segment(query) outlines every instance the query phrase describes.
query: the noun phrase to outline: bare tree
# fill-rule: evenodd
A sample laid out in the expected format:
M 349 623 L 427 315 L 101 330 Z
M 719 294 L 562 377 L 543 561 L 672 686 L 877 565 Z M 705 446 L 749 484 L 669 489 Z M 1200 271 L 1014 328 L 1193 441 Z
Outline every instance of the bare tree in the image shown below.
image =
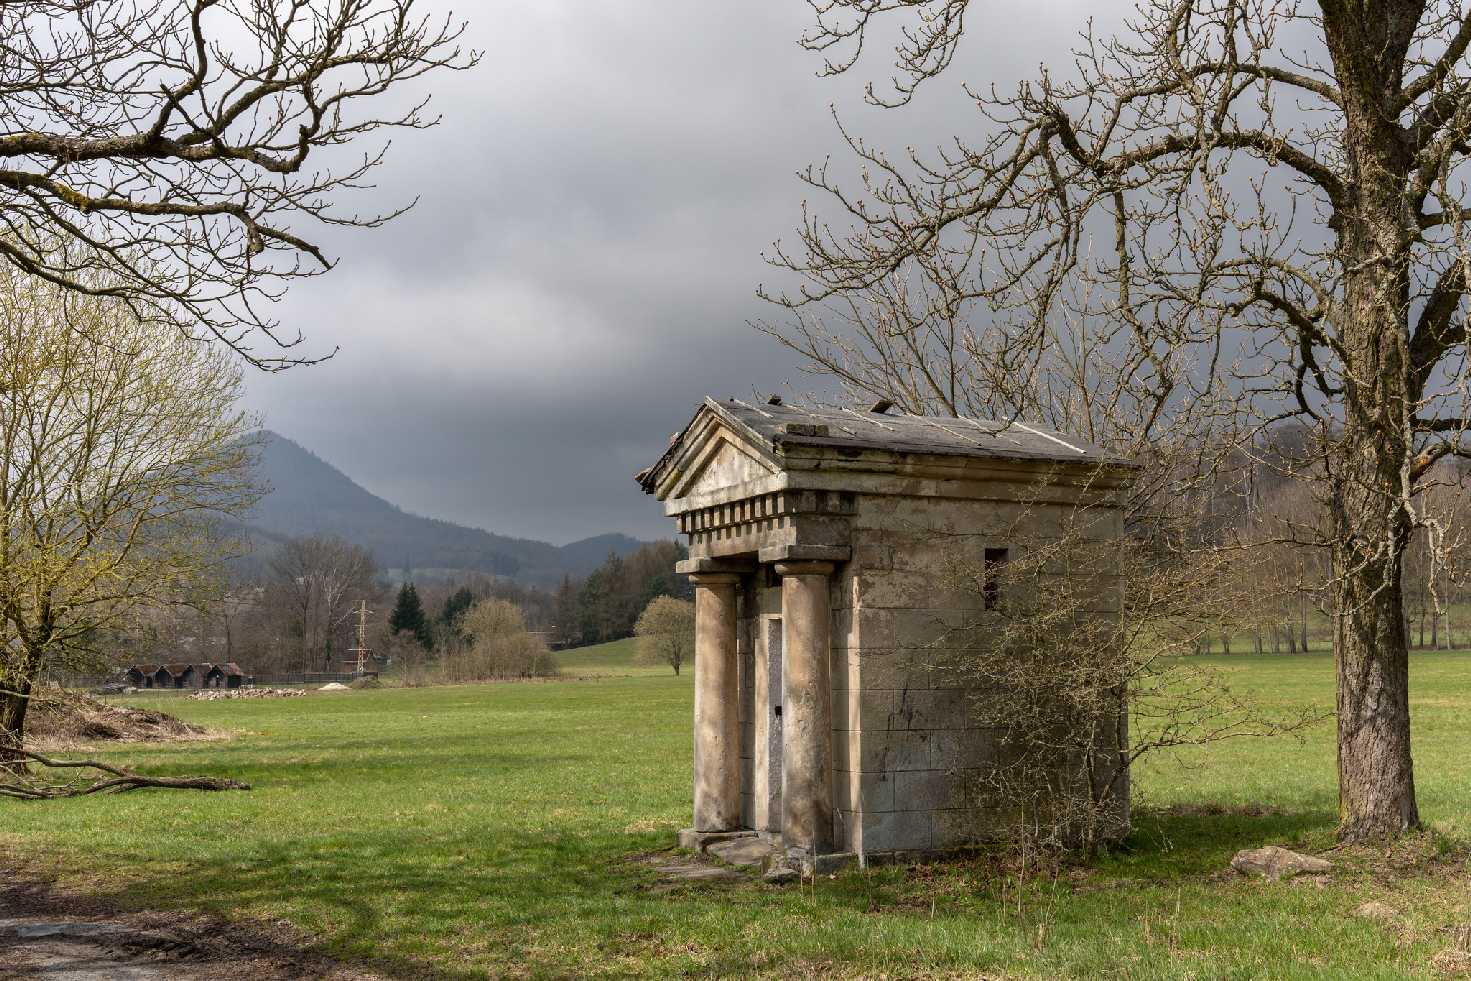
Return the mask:
M 1295 466 L 1318 479 L 1333 567 L 1341 837 L 1350 841 L 1400 833 L 1419 824 L 1412 769 L 1401 565 L 1435 462 L 1468 453 L 1465 291 L 1470 270 L 1462 190 L 1471 135 L 1471 14 L 1462 0 L 1321 0 L 1142 0 L 1124 35 L 1111 39 L 1085 34 L 1066 73 L 1047 72 L 1008 95 L 971 90 L 980 113 L 976 138 L 897 158 L 847 135 L 864 175 L 854 188 L 823 166 L 806 173 L 828 209 L 805 214 L 799 249 L 777 247 L 773 260 L 801 277 L 801 285 L 774 297 L 797 312 L 796 324 L 775 328 L 791 345 L 856 388 L 879 389 L 914 411 L 990 410 L 1000 416 L 1034 415 L 1122 450 L 1140 452 L 1162 437 L 1216 451 L 1253 448 L 1266 430 L 1292 420 L 1312 434 Z M 836 74 L 856 64 L 875 25 L 889 15 L 909 17 L 898 37 L 896 87 L 872 101 L 900 105 L 955 62 L 969 17 L 985 16 L 967 0 L 812 0 L 818 25 L 804 40 Z
M 1260 553 L 1253 561 L 1240 563 L 1240 575 L 1250 577 L 1254 589 L 1248 591 L 1254 598 L 1252 605 L 1271 633 L 1274 654 L 1285 644 L 1288 653 L 1309 652 L 1311 644 L 1309 626 L 1313 616 L 1323 609 L 1324 593 L 1332 579 L 1329 554 L 1318 545 L 1329 535 L 1328 516 L 1313 495 L 1312 483 L 1298 479 L 1278 486 L 1245 516 L 1241 527 L 1232 535 L 1237 544 L 1252 546 Z
M 1271 711 L 1195 653 L 1211 635 L 1230 636 L 1249 614 L 1257 569 L 1269 554 L 1189 548 L 1198 519 L 1189 504 L 1157 512 L 1155 534 L 1121 551 L 1109 527 L 1115 512 L 1083 503 L 1060 509 L 1043 478 L 1011 516 L 990 518 L 973 532 L 936 531 L 933 544 L 946 559 L 941 584 L 987 614 L 941 635 L 926 653 L 930 670 L 952 677 L 987 680 L 966 690 L 973 725 L 995 734 L 995 750 L 984 766 L 963 770 L 961 785 L 971 812 L 985 817 L 968 831 L 979 839 L 996 839 L 1023 856 L 1079 849 L 1090 853 L 1127 832 L 1130 796 L 1144 796 L 1131 778 L 1141 760 L 1161 751 L 1210 745 L 1227 740 L 1300 734 L 1323 718 L 1319 710 Z M 1006 561 L 990 562 L 975 543 L 1006 541 Z
M 375 598 L 380 591 L 377 566 L 370 550 L 335 537 L 308 536 L 285 541 L 270 562 L 271 581 L 267 589 L 268 604 L 280 612 L 299 641 L 299 664 L 306 670 L 330 670 L 335 654 L 345 650 L 352 612 L 359 600 Z
M 541 637 L 528 631 L 523 611 L 506 599 L 488 598 L 476 602 L 463 617 L 462 626 L 465 642 L 447 648 L 437 662 L 433 676 L 442 681 L 456 683 L 512 678 L 548 677 L 557 674 L 555 661 Z
M 266 310 L 291 280 L 324 272 L 332 263 L 301 224 L 379 226 L 398 210 L 359 213 L 341 206 L 340 198 L 366 185 L 387 144 L 370 140 L 378 131 L 433 126 L 423 99 L 376 116 L 387 92 L 435 70 L 470 67 L 479 56 L 458 46 L 464 25 L 420 14 L 414 0 L 188 0 L 154 4 L 127 0 L 10 0 L 0 10 L 0 257 L 71 291 L 122 299 L 141 316 L 161 317 L 217 337 L 259 366 L 277 368 L 302 361 L 284 352 L 301 339 L 281 332 Z M 354 158 L 336 149 L 363 146 Z
M 1407 579 L 1413 589 L 1419 615 L 1418 640 L 1421 647 L 1450 649 L 1452 645 L 1453 610 L 1467 574 L 1464 556 L 1471 525 L 1471 504 L 1465 492 L 1464 476 L 1459 469 L 1443 464 L 1436 468 L 1436 479 L 1425 491 L 1419 513 L 1420 519 L 1407 552 Z M 1428 643 L 1425 634 L 1426 620 L 1430 628 Z
M 91 666 L 103 643 L 155 606 L 195 602 L 218 582 L 221 563 L 236 547 L 215 530 L 215 518 L 247 508 L 257 495 L 251 481 L 253 419 L 236 408 L 241 374 L 233 359 L 179 334 L 171 327 L 138 319 L 118 299 L 78 298 L 62 287 L 0 266 L 0 601 L 0 764 L 14 761 L 23 741 L 29 696 L 44 669 Z
M 658 596 L 645 607 L 634 628 L 640 660 L 646 663 L 663 663 L 671 666 L 675 675 L 679 675 L 682 665 L 694 656 L 696 623 L 693 602 L 669 596 Z

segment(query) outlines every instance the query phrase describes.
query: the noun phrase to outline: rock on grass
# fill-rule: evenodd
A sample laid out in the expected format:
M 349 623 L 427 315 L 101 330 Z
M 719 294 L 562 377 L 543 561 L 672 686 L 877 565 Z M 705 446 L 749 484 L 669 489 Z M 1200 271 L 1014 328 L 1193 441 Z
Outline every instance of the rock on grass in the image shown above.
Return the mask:
M 1333 865 L 1326 860 L 1296 852 L 1281 846 L 1272 845 L 1259 848 L 1239 851 L 1231 860 L 1231 868 L 1243 875 L 1259 875 L 1273 881 L 1301 874 L 1322 874 L 1331 871 Z
M 1392 925 L 1398 922 L 1399 916 L 1396 910 L 1384 903 L 1376 901 L 1367 901 L 1354 908 L 1350 914 L 1356 918 L 1365 919 L 1387 925 Z

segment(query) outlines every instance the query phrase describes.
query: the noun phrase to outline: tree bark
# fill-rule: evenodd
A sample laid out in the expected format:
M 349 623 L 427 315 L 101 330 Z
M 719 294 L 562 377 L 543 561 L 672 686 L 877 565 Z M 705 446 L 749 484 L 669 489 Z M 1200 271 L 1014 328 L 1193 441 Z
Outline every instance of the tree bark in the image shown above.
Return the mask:
M 1407 377 L 1408 260 L 1395 221 L 1370 222 L 1367 216 L 1351 224 L 1344 237 L 1350 255 L 1362 255 L 1365 261 L 1349 264 L 1342 335 L 1357 368 L 1346 377 L 1344 434 L 1333 484 L 1335 627 L 1341 841 L 1361 841 L 1393 836 L 1419 825 L 1413 778 L 1408 699 L 1408 639 L 1402 567 L 1413 527 L 1404 497 L 1410 458 Z
M 1411 755 L 1408 696 L 1408 652 L 1402 628 L 1402 599 L 1397 585 L 1399 555 L 1353 569 L 1350 564 L 1364 561 L 1349 548 L 1341 548 L 1337 581 L 1337 624 L 1335 651 L 1338 685 L 1338 767 L 1340 790 L 1340 839 L 1347 841 L 1361 841 L 1395 835 L 1419 825 Z
M 0 692 L 0 772 L 15 772 L 27 769 L 25 757 L 20 754 L 24 744 L 24 725 L 33 685 L 29 678 L 22 678 L 13 690 Z
M 1403 589 L 1403 562 L 1413 526 L 1403 497 L 1410 455 L 1407 393 L 1405 387 L 1406 328 L 1402 318 L 1407 307 L 1408 264 L 1379 262 L 1350 264 L 1360 270 L 1349 276 L 1344 336 L 1361 368 L 1346 379 L 1344 436 L 1333 481 L 1335 641 L 1341 841 L 1361 841 L 1393 836 L 1419 825 L 1412 767 L 1408 697 L 1408 641 Z M 1385 248 L 1359 249 L 1384 256 Z
M 1333 314 L 1344 361 L 1342 434 L 1331 475 L 1337 688 L 1337 750 L 1340 791 L 1340 841 L 1356 842 L 1392 836 L 1419 825 L 1412 768 L 1408 698 L 1408 629 L 1403 590 L 1403 560 L 1412 529 L 1407 498 L 1411 488 L 1413 394 L 1410 389 L 1409 322 L 1412 243 L 1418 231 L 1407 189 L 1414 156 L 1390 107 L 1403 89 L 1406 56 L 1424 4 L 1415 0 L 1368 4 L 1331 0 L 1322 5 L 1325 36 L 1342 94 L 1346 180 L 1333 220 L 1344 269 L 1341 303 Z

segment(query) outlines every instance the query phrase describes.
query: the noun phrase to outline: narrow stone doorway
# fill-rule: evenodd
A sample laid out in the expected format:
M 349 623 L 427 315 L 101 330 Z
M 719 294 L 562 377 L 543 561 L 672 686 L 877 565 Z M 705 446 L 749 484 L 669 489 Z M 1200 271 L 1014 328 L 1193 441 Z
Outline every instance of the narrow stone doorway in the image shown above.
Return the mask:
M 766 774 L 768 830 L 780 833 L 783 747 L 782 714 L 783 686 L 783 628 L 781 615 L 764 617 L 766 657 L 766 715 L 767 719 L 765 739 L 766 749 Z

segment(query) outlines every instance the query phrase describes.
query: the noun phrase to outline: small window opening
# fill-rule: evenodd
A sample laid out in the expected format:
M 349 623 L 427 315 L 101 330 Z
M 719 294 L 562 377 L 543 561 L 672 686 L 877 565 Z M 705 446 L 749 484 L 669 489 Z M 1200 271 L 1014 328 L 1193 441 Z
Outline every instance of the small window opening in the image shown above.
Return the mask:
M 1000 581 L 1002 566 L 1007 562 L 1009 550 L 1005 548 L 985 548 L 983 558 L 983 580 L 982 584 L 983 600 L 983 609 L 988 610 L 998 609 L 1000 603 Z

